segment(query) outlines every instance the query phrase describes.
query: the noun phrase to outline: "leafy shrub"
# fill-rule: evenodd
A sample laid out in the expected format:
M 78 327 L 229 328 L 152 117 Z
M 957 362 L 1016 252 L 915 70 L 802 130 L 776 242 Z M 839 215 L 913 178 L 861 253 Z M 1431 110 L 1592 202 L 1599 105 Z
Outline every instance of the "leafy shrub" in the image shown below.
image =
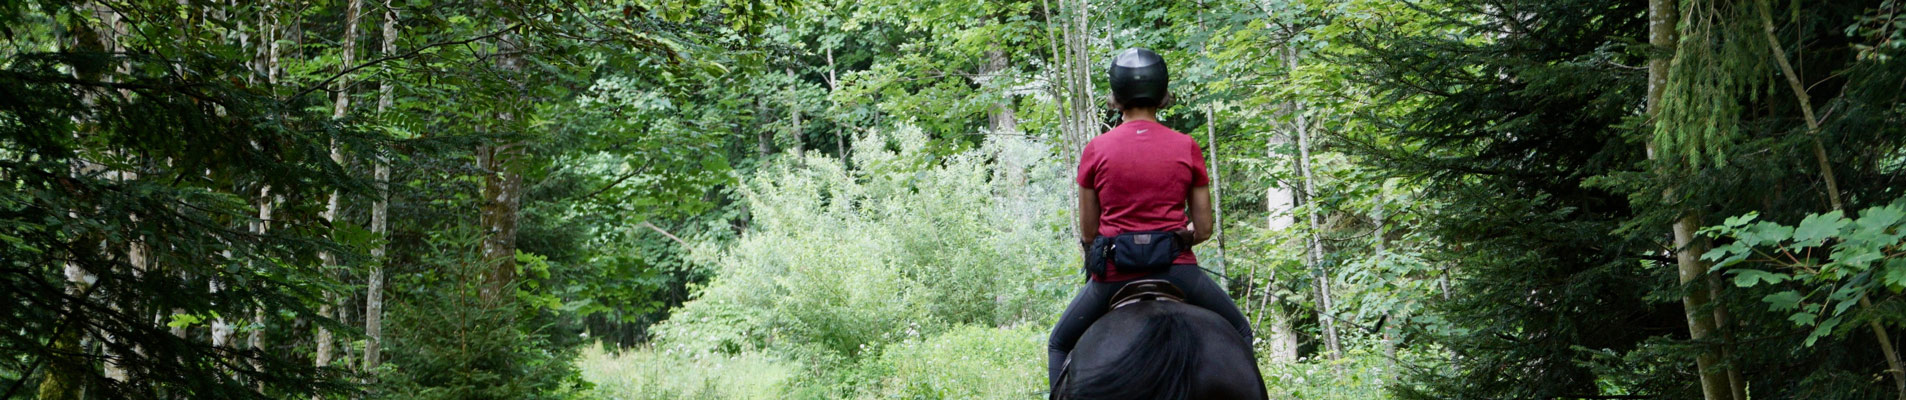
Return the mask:
M 749 231 L 729 246 L 698 248 L 692 258 L 715 269 L 717 276 L 657 330 L 661 346 L 671 351 L 733 353 L 757 349 L 772 350 L 818 368 L 846 365 L 877 352 L 880 345 L 933 334 L 957 324 L 1003 325 L 1055 315 L 1076 282 L 1073 251 L 1065 234 L 1071 204 L 1066 200 L 1068 166 L 1050 160 L 1050 149 L 1015 137 L 990 140 L 980 148 L 940 158 L 924 150 L 925 136 L 916 128 L 905 127 L 859 139 L 851 170 L 824 156 L 784 161 L 767 167 L 741 189 L 751 214 Z
M 1263 374 L 1271 399 L 1335 400 L 1389 399 L 1394 397 L 1384 388 L 1397 371 L 1387 362 L 1383 354 L 1373 353 L 1363 348 L 1350 348 L 1343 359 L 1334 362 L 1324 359 L 1310 359 L 1292 363 L 1269 362 L 1260 357 L 1260 370 Z M 1399 351 L 1399 357 L 1410 358 L 1403 355 L 1404 351 Z
M 978 399 L 1039 398 L 1045 396 L 1045 342 L 1048 326 L 1025 324 L 1008 328 L 965 325 L 937 336 L 891 345 L 877 358 L 868 361 L 872 370 L 885 372 L 874 387 L 862 393 L 862 398 L 907 399 Z
M 678 353 L 658 352 L 651 348 L 639 348 L 612 355 L 598 346 L 590 346 L 582 351 L 576 364 L 582 371 L 583 378 L 595 386 L 587 393 L 595 398 L 636 400 L 651 399 L 784 399 L 784 386 L 797 368 L 785 362 L 770 359 L 757 353 L 727 356 L 694 357 Z

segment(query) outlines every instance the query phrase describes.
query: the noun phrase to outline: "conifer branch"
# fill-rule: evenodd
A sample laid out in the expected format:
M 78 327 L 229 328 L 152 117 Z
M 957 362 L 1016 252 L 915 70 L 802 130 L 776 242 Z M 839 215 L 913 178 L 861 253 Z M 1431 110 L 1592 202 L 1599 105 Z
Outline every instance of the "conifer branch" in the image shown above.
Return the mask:
M 497 37 L 513 31 L 523 24 L 518 23 L 484 35 L 458 40 L 431 43 L 400 54 L 387 56 L 374 59 L 340 71 L 328 77 L 313 84 L 303 87 L 289 98 L 298 98 L 309 94 L 314 91 L 329 85 L 334 81 L 353 72 L 389 61 L 409 58 L 433 48 L 447 46 L 463 45 Z

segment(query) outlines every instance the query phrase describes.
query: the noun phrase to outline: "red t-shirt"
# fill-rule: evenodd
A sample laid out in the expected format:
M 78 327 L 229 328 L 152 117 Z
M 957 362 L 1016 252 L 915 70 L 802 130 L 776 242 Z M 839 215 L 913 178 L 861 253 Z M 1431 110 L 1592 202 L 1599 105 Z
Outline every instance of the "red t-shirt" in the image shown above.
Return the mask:
M 1200 147 L 1190 136 L 1175 131 L 1156 122 L 1139 120 L 1126 122 L 1089 142 L 1081 153 L 1077 181 L 1080 187 L 1097 190 L 1100 207 L 1098 235 L 1109 236 L 1135 231 L 1176 231 L 1188 227 L 1186 208 L 1191 188 L 1209 186 L 1209 178 Z M 1141 274 L 1120 273 L 1114 265 L 1108 267 L 1106 276 L 1092 278 L 1101 281 L 1120 281 L 1138 278 Z M 1188 248 L 1174 260 L 1174 264 L 1196 264 L 1196 257 Z

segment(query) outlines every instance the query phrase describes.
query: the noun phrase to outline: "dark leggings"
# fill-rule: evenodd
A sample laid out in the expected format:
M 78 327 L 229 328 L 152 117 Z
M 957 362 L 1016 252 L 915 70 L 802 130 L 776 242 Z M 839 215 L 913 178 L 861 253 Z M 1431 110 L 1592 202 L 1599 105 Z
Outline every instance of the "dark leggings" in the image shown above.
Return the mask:
M 1110 297 L 1128 281 L 1118 282 L 1089 281 L 1083 285 L 1054 328 L 1049 339 L 1048 383 L 1056 382 L 1062 367 L 1069 353 L 1092 323 L 1109 311 Z M 1187 303 L 1215 312 L 1234 326 L 1249 343 L 1253 336 L 1249 322 L 1232 301 L 1202 269 L 1192 264 L 1173 265 L 1164 273 L 1151 275 L 1146 278 L 1161 277 L 1167 279 L 1180 288 L 1185 294 Z

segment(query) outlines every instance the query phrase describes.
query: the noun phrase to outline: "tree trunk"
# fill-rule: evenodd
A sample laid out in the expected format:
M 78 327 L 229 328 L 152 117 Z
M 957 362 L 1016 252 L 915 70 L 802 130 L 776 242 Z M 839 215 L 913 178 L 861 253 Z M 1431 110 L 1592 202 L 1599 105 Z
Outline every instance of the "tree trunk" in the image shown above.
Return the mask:
M 804 131 L 798 95 L 799 77 L 793 73 L 791 67 L 784 67 L 784 73 L 788 76 L 793 87 L 788 91 L 790 95 L 788 104 L 791 121 L 789 136 L 793 142 L 793 150 L 797 160 L 805 158 L 805 144 Z
M 387 244 L 381 242 L 371 250 L 372 261 L 367 279 L 365 321 L 366 340 L 364 344 L 362 371 L 368 374 L 373 374 L 380 362 L 382 331 L 384 268 Z M 389 232 L 388 221 L 390 170 L 388 159 L 380 150 L 374 161 L 374 176 L 376 197 L 373 203 L 370 228 L 375 235 L 387 241 Z M 385 13 L 382 29 L 381 53 L 388 56 L 396 53 L 395 41 L 397 37 L 396 22 L 398 16 L 390 0 L 384 0 Z M 388 80 L 380 83 L 379 94 L 376 110 L 381 120 L 392 105 L 393 86 Z
M 1674 249 L 1680 282 L 1685 288 L 1702 280 L 1708 268 L 1706 263 L 1698 258 L 1704 251 L 1702 244 L 1696 243 L 1695 233 L 1699 228 L 1699 219 L 1695 213 L 1684 211 L 1672 227 Z M 1711 292 L 1703 285 L 1688 290 L 1683 298 L 1684 311 L 1687 319 L 1691 340 L 1699 344 L 1713 340 L 1715 328 L 1712 311 L 1703 310 L 1709 306 Z M 1677 6 L 1673 0 L 1649 0 L 1649 28 L 1650 44 L 1659 49 L 1674 49 L 1678 41 L 1675 29 Z M 1732 399 L 1726 372 L 1720 368 L 1717 351 L 1710 346 L 1697 355 L 1696 362 L 1701 387 L 1706 400 Z M 1651 120 L 1662 123 L 1655 118 L 1661 108 L 1662 94 L 1665 88 L 1671 59 L 1656 52 L 1649 62 L 1648 79 L 1647 112 Z M 1651 143 L 1647 149 L 1650 160 L 1658 156 Z M 1664 198 L 1673 199 L 1672 190 L 1664 193 Z M 1659 170 L 1663 175 L 1671 172 Z
M 1207 140 L 1208 174 L 1210 178 L 1210 192 L 1214 215 L 1214 226 L 1209 227 L 1213 232 L 1214 252 L 1211 264 L 1217 274 L 1221 277 L 1228 276 L 1225 263 L 1223 228 L 1223 215 L 1219 161 L 1218 154 L 1219 148 L 1217 139 L 1215 135 L 1215 119 L 1213 110 L 1214 106 L 1205 108 L 1207 120 Z M 1221 289 L 1228 285 L 1220 285 Z
M 1375 227 L 1374 238 L 1375 268 L 1388 268 L 1384 265 L 1388 260 L 1389 243 L 1387 226 L 1388 220 L 1387 206 L 1389 202 L 1389 190 L 1385 181 L 1379 181 L 1379 189 L 1376 204 L 1373 211 L 1373 222 Z M 1398 340 L 1397 334 L 1399 321 L 1393 311 L 1385 310 L 1379 325 L 1381 345 L 1385 354 L 1386 376 L 1390 384 L 1400 381 L 1397 358 Z
M 1726 370 L 1728 377 L 1731 398 L 1735 400 L 1747 400 L 1746 381 L 1740 367 L 1732 364 L 1739 362 L 1735 357 L 1736 341 L 1731 322 L 1731 318 L 1726 308 L 1717 306 L 1713 311 L 1713 316 L 1718 330 L 1722 338 L 1722 346 L 1720 350 L 1721 359 L 1728 363 Z M 1725 303 L 1721 296 L 1723 287 L 1719 278 L 1713 274 L 1708 274 L 1706 279 L 1711 301 Z
M 269 231 L 275 206 L 277 201 L 275 196 L 270 194 L 271 186 L 265 186 L 260 192 L 258 221 L 254 223 L 253 234 L 260 236 L 266 235 Z M 252 322 L 247 340 L 247 346 L 256 352 L 262 353 L 265 349 L 266 315 L 270 312 L 261 306 L 254 307 Z M 261 374 L 265 372 L 262 361 L 255 356 L 251 361 L 254 370 Z M 255 382 L 255 386 L 258 391 L 263 392 L 263 382 Z
M 1273 296 L 1272 290 L 1276 281 L 1276 273 L 1273 269 L 1271 275 L 1257 291 L 1260 298 L 1257 314 L 1261 318 L 1266 315 L 1270 315 L 1270 351 L 1273 361 L 1292 362 L 1297 361 L 1298 336 L 1293 326 L 1291 316 L 1280 306 L 1268 302 Z M 1295 225 L 1295 196 L 1290 188 L 1276 184 L 1266 187 L 1266 230 L 1272 232 L 1284 231 Z M 1291 136 L 1273 133 L 1266 141 L 1266 159 L 1276 159 L 1276 149 L 1289 144 Z M 1252 265 L 1253 271 L 1251 275 L 1255 276 L 1256 263 Z
M 1683 303 L 1688 320 L 1691 340 L 1698 343 L 1715 341 L 1717 332 L 1713 312 L 1702 310 L 1710 305 L 1712 293 L 1703 281 L 1709 265 L 1698 257 L 1708 250 L 1695 236 L 1700 226 L 1698 214 L 1687 212 L 1673 225 L 1673 235 L 1680 282 L 1684 287 L 1688 287 L 1687 293 L 1683 298 Z M 1697 366 L 1705 398 L 1710 400 L 1733 399 L 1733 392 L 1727 371 L 1721 365 L 1719 347 L 1707 342 L 1705 348 L 1697 357 Z
M 1086 4 L 1082 1 L 1069 3 L 1065 0 L 1058 0 L 1062 7 L 1057 15 L 1059 22 L 1056 26 L 1053 22 L 1054 13 L 1049 0 L 1041 0 L 1046 10 L 1046 19 L 1053 56 L 1054 72 L 1059 76 L 1051 82 L 1055 97 L 1062 99 L 1064 110 L 1061 114 L 1061 143 L 1069 155 L 1076 157 L 1088 141 L 1097 134 L 1091 121 L 1094 108 L 1091 92 L 1091 82 L 1087 62 L 1089 47 L 1087 36 Z M 1062 31 L 1056 34 L 1050 31 L 1056 27 Z
M 761 100 L 757 97 L 754 102 L 754 107 L 757 133 L 757 155 L 764 158 L 772 153 L 773 149 L 773 132 L 762 127 L 767 124 L 767 111 Z
M 1306 263 L 1313 275 L 1313 289 L 1317 297 L 1318 316 L 1328 355 L 1332 360 L 1340 359 L 1343 353 L 1332 313 L 1334 307 L 1330 284 L 1331 274 L 1322 267 L 1322 253 L 1321 228 L 1315 200 L 1316 188 L 1312 162 L 1309 150 L 1309 129 L 1307 115 L 1301 108 L 1301 104 L 1294 103 L 1295 128 L 1299 151 L 1298 165 L 1304 184 L 1303 198 L 1307 208 L 1307 218 L 1309 229 Z M 1287 47 L 1285 56 L 1288 67 L 1294 71 L 1298 66 L 1297 49 Z
M 106 25 L 98 34 L 100 48 L 110 53 L 117 54 L 127 53 L 127 49 L 119 39 L 129 35 L 130 28 L 124 16 L 107 5 L 94 3 L 93 14 Z M 116 361 L 128 355 L 119 354 L 109 346 L 101 346 L 104 357 L 102 373 L 108 379 L 124 383 L 128 378 L 127 373 Z M 126 244 L 125 258 L 135 276 L 141 275 L 145 270 L 147 260 L 143 236 Z M 118 75 L 108 75 L 101 78 L 105 82 L 116 82 L 120 76 L 130 75 L 130 64 L 114 61 L 112 70 Z M 120 170 L 109 173 L 121 182 L 128 182 L 137 179 L 137 173 L 129 170 Z M 114 302 L 113 309 L 120 312 L 135 313 L 127 309 L 138 305 Z M 117 338 L 108 331 L 99 331 L 99 336 L 106 343 L 116 342 Z M 131 98 L 131 92 L 125 89 L 119 89 L 120 97 Z M 140 218 L 135 214 L 126 216 L 130 222 L 136 223 Z M 132 155 L 120 154 L 130 159 Z M 105 169 L 104 165 L 93 168 Z
M 485 276 L 486 286 L 482 294 L 486 300 L 498 300 L 509 295 L 508 289 L 514 279 L 517 220 L 520 204 L 520 187 L 523 179 L 512 169 L 511 163 L 521 151 L 519 143 L 504 143 L 479 146 L 478 153 L 479 167 L 485 171 L 480 222 L 487 233 L 482 242 L 481 254 L 488 271 Z M 499 119 L 506 123 L 509 113 L 499 113 Z
M 1095 117 L 1099 102 L 1095 101 L 1093 80 L 1091 79 L 1094 69 L 1090 60 L 1096 59 L 1091 55 L 1090 30 L 1090 3 L 1085 0 L 1077 0 L 1074 6 L 1073 22 L 1074 30 L 1073 58 L 1074 70 L 1073 77 L 1077 82 L 1078 88 L 1076 94 L 1079 98 L 1075 105 L 1081 127 L 1079 133 L 1083 135 L 1078 143 L 1080 148 L 1092 138 L 1103 132 L 1100 128 L 1099 119 Z
M 1452 300 L 1452 295 L 1450 289 L 1449 278 L 1453 271 L 1446 265 L 1442 273 L 1437 277 L 1437 286 L 1438 287 L 1441 301 L 1448 302 Z M 1452 347 L 1447 349 L 1448 353 L 1447 356 L 1449 371 L 1449 375 L 1459 375 L 1460 372 L 1458 363 L 1460 359 L 1460 354 L 1458 350 Z M 1456 253 L 1461 253 L 1461 245 L 1457 245 L 1452 248 Z
M 509 297 L 509 289 L 515 278 L 515 264 L 516 240 L 522 190 L 522 177 L 516 170 L 516 163 L 525 151 L 521 142 L 482 145 L 477 151 L 479 166 L 485 172 L 480 222 L 487 232 L 482 243 L 482 256 L 490 270 L 487 278 L 487 286 L 483 293 L 485 300 L 495 301 Z M 522 56 L 513 34 L 505 34 L 498 37 L 496 64 L 510 83 L 515 84 L 522 67 Z M 498 126 L 508 130 L 517 129 L 515 112 L 521 109 L 510 100 L 497 112 Z
M 837 68 L 834 58 L 832 47 L 826 47 L 825 52 L 825 58 L 828 68 L 826 77 L 828 86 L 830 103 L 833 108 L 829 114 L 838 117 L 840 112 L 838 103 L 832 96 L 839 91 L 839 82 L 836 74 Z M 840 119 L 835 119 L 833 126 L 835 132 L 838 156 L 843 168 L 850 168 L 845 137 L 847 131 L 842 128 Z
M 983 78 L 1002 96 L 1002 100 L 995 102 L 988 116 L 989 128 L 993 134 L 1008 134 L 1018 131 L 1015 112 L 1012 106 L 1011 95 L 1003 84 L 1002 76 L 1009 66 L 1009 60 L 1003 50 L 993 49 L 985 52 L 987 62 L 982 73 Z
M 279 17 L 282 14 L 294 14 L 275 9 L 285 4 L 273 0 L 269 6 L 273 11 L 264 16 L 266 23 L 265 35 L 270 41 L 267 46 L 267 60 L 264 66 L 268 86 L 275 94 L 278 90 L 281 50 L 280 42 L 284 40 L 280 33 L 295 29 L 298 25 L 296 21 L 287 28 Z M 251 350 L 262 354 L 265 350 L 267 322 L 266 315 L 270 312 L 262 306 L 253 307 L 252 320 L 247 337 L 246 344 Z M 276 196 L 271 194 L 271 187 L 267 185 L 261 188 L 259 200 L 258 218 L 253 227 L 253 234 L 263 236 L 269 232 L 273 212 L 277 203 Z M 261 359 L 253 358 L 250 362 L 255 372 L 262 374 L 265 372 Z M 263 381 L 255 381 L 254 386 L 256 391 L 263 392 Z
M 76 261 L 80 255 L 74 254 L 63 264 L 64 290 L 71 299 L 66 302 L 65 316 L 55 327 L 49 349 L 56 353 L 43 355 L 46 366 L 45 374 L 35 392 L 35 398 L 43 400 L 78 400 L 86 397 L 85 382 L 93 373 L 87 360 L 90 356 L 81 342 L 87 325 L 83 320 L 89 316 L 84 305 L 98 279 L 97 275 Z M 87 26 L 82 19 L 75 19 L 71 27 L 74 32 L 71 43 L 62 43 L 65 51 L 84 52 L 108 52 L 106 44 L 86 40 L 95 27 Z M 82 156 L 68 170 L 73 178 L 98 174 L 105 167 Z M 75 133 L 75 140 L 84 142 L 86 132 L 93 131 L 100 122 L 96 116 L 82 115 L 73 118 L 80 127 Z M 90 109 L 99 102 L 93 93 L 83 91 L 79 94 L 81 103 Z M 108 8 L 87 4 L 74 7 L 80 9 L 92 7 L 94 14 L 105 20 Z M 79 79 L 93 80 L 99 78 L 86 71 L 76 70 L 72 73 Z M 79 243 L 94 242 L 90 236 L 72 239 Z M 69 211 L 68 217 L 76 220 L 82 217 L 75 211 Z M 31 377 L 21 377 L 22 381 Z
M 351 68 L 355 62 L 357 30 L 362 0 L 349 0 L 345 12 L 345 30 L 343 40 L 340 70 Z M 321 368 L 330 366 L 333 356 L 334 337 L 327 326 L 317 324 L 315 366 Z M 349 112 L 349 74 L 338 76 L 336 81 L 337 89 L 332 115 L 333 121 L 340 120 Z M 339 191 L 333 190 L 329 195 L 326 208 L 322 215 L 326 223 L 335 226 L 335 221 L 341 206 L 341 197 Z M 320 306 L 319 314 L 322 318 L 331 319 L 336 318 L 336 303 L 340 300 L 334 293 L 326 293 L 325 303 Z M 333 139 L 330 144 L 330 156 L 333 162 L 341 165 L 345 163 L 341 147 L 337 140 Z M 320 257 L 325 269 L 330 270 L 337 268 L 337 256 L 328 251 L 322 251 Z

